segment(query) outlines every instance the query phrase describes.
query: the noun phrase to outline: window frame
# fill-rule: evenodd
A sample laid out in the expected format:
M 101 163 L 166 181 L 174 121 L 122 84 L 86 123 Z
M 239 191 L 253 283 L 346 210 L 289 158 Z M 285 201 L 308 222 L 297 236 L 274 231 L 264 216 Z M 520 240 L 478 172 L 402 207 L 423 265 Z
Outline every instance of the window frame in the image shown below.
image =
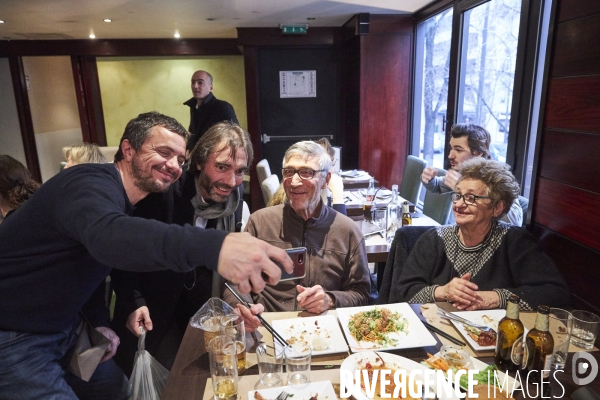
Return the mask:
M 543 83 L 539 80 L 538 68 L 544 68 L 545 55 L 540 55 L 540 42 L 551 39 L 542 37 L 544 29 L 543 22 L 544 7 L 548 6 L 548 0 L 522 0 L 514 81 L 506 159 L 506 163 L 511 165 L 513 173 L 523 188 L 526 174 L 526 159 L 530 145 L 537 145 L 529 142 L 533 130 L 534 135 L 539 131 L 537 115 L 541 115 L 538 102 L 536 88 Z M 445 134 L 444 159 L 444 168 L 449 169 L 448 154 L 451 127 L 455 124 L 459 105 L 459 87 L 462 56 L 459 49 L 463 48 L 464 12 L 491 0 L 438 0 L 414 13 L 415 28 L 414 61 L 412 79 L 414 87 L 411 114 L 415 120 L 415 103 L 421 96 L 417 89 L 421 87 L 420 83 L 416 84 L 417 68 L 422 68 L 422 63 L 418 57 L 424 50 L 418 48 L 419 35 L 417 29 L 419 24 L 449 8 L 453 8 L 447 107 Z M 415 129 L 421 126 L 413 122 L 413 132 L 410 137 L 411 154 L 420 154 L 420 141 L 415 139 Z

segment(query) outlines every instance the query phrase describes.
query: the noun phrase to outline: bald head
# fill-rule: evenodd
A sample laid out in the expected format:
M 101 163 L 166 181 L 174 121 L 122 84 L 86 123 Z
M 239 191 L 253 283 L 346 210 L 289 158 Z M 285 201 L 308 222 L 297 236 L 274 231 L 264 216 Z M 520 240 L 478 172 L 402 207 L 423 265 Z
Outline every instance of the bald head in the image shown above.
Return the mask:
M 199 105 L 200 105 L 203 101 L 213 89 L 212 83 L 213 79 L 210 73 L 202 70 L 197 70 L 193 75 L 191 79 L 191 87 L 193 95 Z

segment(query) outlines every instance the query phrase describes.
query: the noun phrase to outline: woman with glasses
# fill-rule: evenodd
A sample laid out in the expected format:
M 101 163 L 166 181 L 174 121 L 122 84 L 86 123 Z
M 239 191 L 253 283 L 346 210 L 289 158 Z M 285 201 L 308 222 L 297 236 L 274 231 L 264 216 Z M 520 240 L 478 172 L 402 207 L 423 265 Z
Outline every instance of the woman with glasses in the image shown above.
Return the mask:
M 520 307 L 524 310 L 534 310 L 541 304 L 556 307 L 567 307 L 570 303 L 570 292 L 552 260 L 539 247 L 536 238 L 527 231 L 499 220 L 507 213 L 519 192 L 519 186 L 506 164 L 478 157 L 464 162 L 460 168 L 460 176 L 453 193 L 453 208 L 456 224 L 438 227 L 423 234 L 413 248 L 401 270 L 399 288 L 401 300 L 413 303 L 427 303 L 437 301 L 449 301 L 459 309 L 472 310 L 498 308 L 505 308 L 509 296 L 514 293 L 520 297 Z

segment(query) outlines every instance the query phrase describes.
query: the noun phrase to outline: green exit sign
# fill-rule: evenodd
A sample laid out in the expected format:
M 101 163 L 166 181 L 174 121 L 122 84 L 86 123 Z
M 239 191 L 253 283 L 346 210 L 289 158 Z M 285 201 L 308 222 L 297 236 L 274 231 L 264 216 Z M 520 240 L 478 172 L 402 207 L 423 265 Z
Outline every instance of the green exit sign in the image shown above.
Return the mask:
M 305 26 L 282 26 L 282 34 L 306 34 L 307 32 L 307 27 Z

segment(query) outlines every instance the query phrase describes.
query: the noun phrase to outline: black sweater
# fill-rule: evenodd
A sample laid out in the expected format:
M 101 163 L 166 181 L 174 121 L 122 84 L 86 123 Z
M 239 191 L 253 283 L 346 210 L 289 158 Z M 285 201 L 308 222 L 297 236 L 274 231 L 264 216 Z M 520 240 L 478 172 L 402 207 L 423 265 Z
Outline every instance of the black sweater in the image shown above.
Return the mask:
M 21 207 L 8 219 L 0 225 L 0 330 L 38 333 L 60 331 L 68 328 L 84 304 L 113 268 L 135 271 L 152 271 L 166 269 L 182 272 L 188 271 L 200 264 L 216 270 L 221 246 L 227 232 L 199 229 L 188 226 L 167 225 L 160 222 L 130 216 L 134 209 L 127 197 L 118 172 L 113 164 L 83 164 L 63 171 L 48 181 Z

